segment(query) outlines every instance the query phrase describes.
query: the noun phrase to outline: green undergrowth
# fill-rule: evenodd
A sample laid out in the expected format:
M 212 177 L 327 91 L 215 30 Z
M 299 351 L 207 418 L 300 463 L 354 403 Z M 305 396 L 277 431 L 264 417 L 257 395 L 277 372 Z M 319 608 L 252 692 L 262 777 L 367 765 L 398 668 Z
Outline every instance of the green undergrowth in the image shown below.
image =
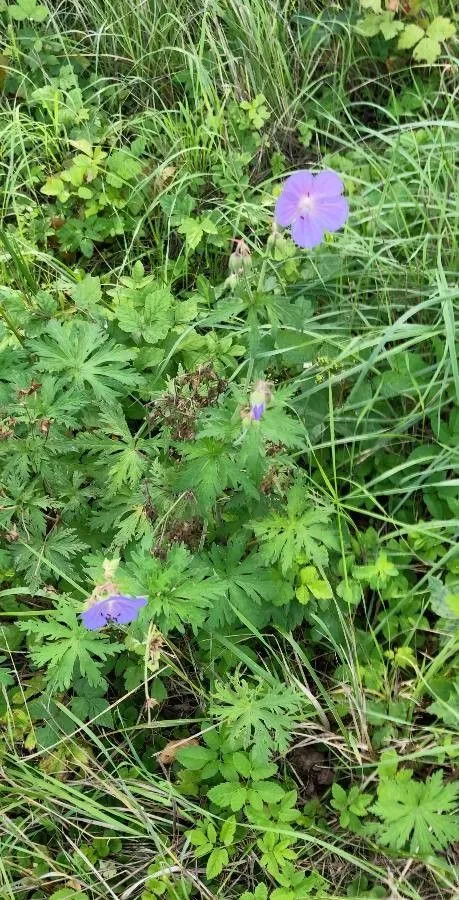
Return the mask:
M 195 900 L 282 900 L 368 898 L 431 900 L 457 896 L 459 662 L 459 385 L 457 173 L 458 16 L 454 3 L 365 0 L 341 4 L 255 0 L 203 4 L 93 0 L 62 4 L 0 0 L 0 200 L 0 898 L 7 900 Z M 273 226 L 274 205 L 287 172 L 300 168 L 333 169 L 343 177 L 350 221 L 313 251 L 302 251 Z M 86 602 L 108 579 L 116 591 L 148 600 L 134 623 L 90 632 L 80 620 Z M 258 422 L 250 416 L 251 394 L 261 388 L 267 407 Z

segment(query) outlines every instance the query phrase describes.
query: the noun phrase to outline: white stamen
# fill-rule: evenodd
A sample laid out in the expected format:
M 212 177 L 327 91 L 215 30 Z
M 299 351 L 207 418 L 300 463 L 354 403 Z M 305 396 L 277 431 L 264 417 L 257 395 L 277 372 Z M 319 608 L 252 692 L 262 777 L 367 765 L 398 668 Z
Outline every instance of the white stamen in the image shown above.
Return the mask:
M 305 194 L 301 199 L 298 205 L 298 211 L 300 215 L 307 213 L 311 213 L 314 208 L 314 200 L 309 194 Z

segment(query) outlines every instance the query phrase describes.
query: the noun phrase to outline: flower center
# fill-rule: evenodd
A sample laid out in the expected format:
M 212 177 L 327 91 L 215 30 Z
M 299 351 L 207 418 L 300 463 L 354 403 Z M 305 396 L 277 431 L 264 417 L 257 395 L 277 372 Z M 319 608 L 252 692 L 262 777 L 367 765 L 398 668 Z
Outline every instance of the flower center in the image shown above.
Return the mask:
M 314 201 L 310 194 L 306 193 L 301 199 L 298 205 L 298 212 L 301 218 L 306 214 L 312 213 L 314 208 Z

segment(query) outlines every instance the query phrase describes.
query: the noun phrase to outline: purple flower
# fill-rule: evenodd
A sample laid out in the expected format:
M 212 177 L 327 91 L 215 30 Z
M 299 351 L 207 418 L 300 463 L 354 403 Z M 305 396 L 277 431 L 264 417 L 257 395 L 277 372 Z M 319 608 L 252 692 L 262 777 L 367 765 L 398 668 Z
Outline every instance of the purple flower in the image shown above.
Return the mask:
M 256 382 L 256 383 L 250 397 L 250 409 L 249 416 L 252 421 L 260 421 L 266 409 L 267 404 L 271 398 L 272 394 L 269 384 L 265 380 L 261 379 Z
M 276 222 L 283 227 L 291 226 L 292 238 L 297 245 L 303 248 L 313 248 L 322 242 L 325 231 L 334 232 L 343 226 L 347 220 L 349 212 L 348 202 L 342 195 L 344 186 L 340 177 L 334 171 L 325 171 L 315 175 L 310 170 L 303 170 L 290 175 L 286 180 L 281 194 L 276 203 L 275 216 Z
M 81 613 L 82 621 L 85 627 L 90 630 L 97 630 L 109 624 L 113 623 L 121 625 L 128 624 L 136 619 L 141 608 L 145 606 L 147 602 L 147 598 L 143 597 L 135 597 L 124 595 L 112 595 L 95 603 Z
M 250 418 L 254 420 L 255 422 L 259 422 L 266 408 L 266 403 L 253 403 L 250 409 Z

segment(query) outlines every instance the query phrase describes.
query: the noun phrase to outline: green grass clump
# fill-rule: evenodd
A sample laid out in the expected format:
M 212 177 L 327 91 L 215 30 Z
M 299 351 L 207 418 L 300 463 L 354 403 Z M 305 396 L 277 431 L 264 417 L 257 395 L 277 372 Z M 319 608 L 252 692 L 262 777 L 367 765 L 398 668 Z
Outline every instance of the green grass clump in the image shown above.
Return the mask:
M 426 900 L 457 897 L 459 663 L 459 383 L 457 171 L 458 14 L 454 2 L 291 3 L 286 0 L 189 3 L 9 0 L 0 5 L 0 201 L 0 900 L 195 900 L 283 900 L 367 898 Z M 333 169 L 342 177 L 351 212 L 347 224 L 312 251 L 300 249 L 273 225 L 274 206 L 288 172 Z M 133 622 L 90 631 L 80 616 L 95 601 L 118 594 L 146 600 Z M 265 405 L 255 421 L 250 405 Z

